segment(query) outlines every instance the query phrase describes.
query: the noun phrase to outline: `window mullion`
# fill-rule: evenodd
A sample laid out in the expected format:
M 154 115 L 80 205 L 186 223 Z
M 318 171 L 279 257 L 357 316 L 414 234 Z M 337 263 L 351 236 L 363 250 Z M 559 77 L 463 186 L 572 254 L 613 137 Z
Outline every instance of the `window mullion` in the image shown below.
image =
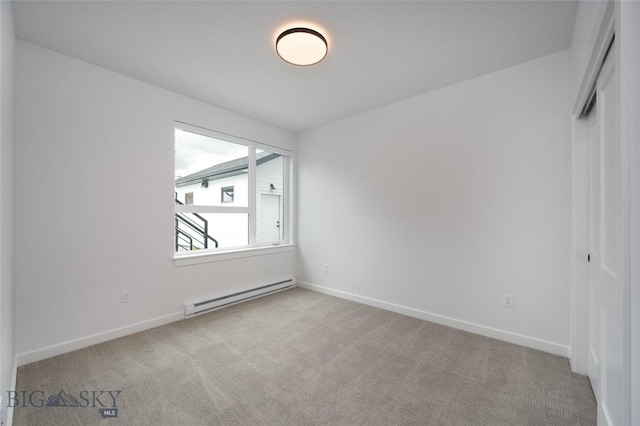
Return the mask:
M 283 242 L 291 242 L 290 207 L 290 197 L 287 195 L 292 193 L 290 186 L 291 184 L 290 173 L 290 161 L 289 157 L 285 157 L 283 164 Z
M 250 214 L 250 207 L 221 206 L 211 206 L 189 205 L 175 205 L 175 213 L 239 213 Z
M 254 246 L 256 243 L 256 170 L 256 149 L 250 146 L 249 150 L 248 173 L 248 197 L 249 217 L 248 221 L 249 233 L 248 231 L 249 239 L 249 246 Z

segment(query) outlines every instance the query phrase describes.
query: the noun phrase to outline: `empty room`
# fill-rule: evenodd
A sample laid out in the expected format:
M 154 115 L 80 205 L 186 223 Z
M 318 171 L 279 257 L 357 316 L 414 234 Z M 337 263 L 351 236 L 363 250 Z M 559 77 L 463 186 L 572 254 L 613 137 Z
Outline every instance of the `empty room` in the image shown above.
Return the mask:
M 640 425 L 640 73 L 640 1 L 13 1 L 1 0 L 0 5 L 0 415 L 1 425 Z

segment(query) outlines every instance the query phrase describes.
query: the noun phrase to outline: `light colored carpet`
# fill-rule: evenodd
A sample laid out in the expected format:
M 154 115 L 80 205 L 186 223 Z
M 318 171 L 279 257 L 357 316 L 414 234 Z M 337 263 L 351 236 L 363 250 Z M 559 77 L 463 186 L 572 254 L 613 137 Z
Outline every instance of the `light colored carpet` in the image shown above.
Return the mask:
M 77 397 L 84 390 L 121 390 L 117 398 L 118 418 L 102 419 L 97 408 L 67 407 L 17 408 L 14 413 L 14 425 L 412 425 L 595 425 L 596 406 L 587 378 L 570 373 L 567 359 L 298 288 L 21 367 L 18 371 L 17 390 L 43 390 L 47 397 L 62 390 Z

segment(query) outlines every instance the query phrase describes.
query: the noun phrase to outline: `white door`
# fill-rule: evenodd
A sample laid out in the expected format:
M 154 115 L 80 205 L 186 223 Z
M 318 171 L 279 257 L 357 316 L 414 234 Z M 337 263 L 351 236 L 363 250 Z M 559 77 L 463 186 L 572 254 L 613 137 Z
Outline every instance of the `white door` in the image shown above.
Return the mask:
M 260 217 L 259 242 L 276 242 L 281 240 L 281 225 L 280 202 L 280 196 L 272 194 L 261 194 Z
M 590 221 L 589 312 L 589 374 L 598 404 L 598 425 L 622 425 L 623 419 L 623 351 L 622 248 L 622 206 L 621 143 L 619 127 L 619 84 L 618 75 L 615 71 L 615 46 L 612 47 L 596 82 L 596 96 L 595 117 L 590 121 L 592 133 L 590 153 Z

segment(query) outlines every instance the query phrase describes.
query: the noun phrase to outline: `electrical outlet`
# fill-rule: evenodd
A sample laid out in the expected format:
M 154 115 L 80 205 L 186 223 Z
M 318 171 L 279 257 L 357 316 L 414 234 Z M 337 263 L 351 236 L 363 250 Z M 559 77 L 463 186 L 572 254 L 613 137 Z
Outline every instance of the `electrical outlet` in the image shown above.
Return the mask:
M 131 295 L 131 291 L 129 290 L 125 290 L 121 292 L 121 303 L 128 303 L 132 301 Z
M 329 272 L 329 264 L 324 264 L 324 272 L 327 273 Z
M 507 308 L 513 308 L 513 296 L 509 294 L 503 294 L 503 306 Z

